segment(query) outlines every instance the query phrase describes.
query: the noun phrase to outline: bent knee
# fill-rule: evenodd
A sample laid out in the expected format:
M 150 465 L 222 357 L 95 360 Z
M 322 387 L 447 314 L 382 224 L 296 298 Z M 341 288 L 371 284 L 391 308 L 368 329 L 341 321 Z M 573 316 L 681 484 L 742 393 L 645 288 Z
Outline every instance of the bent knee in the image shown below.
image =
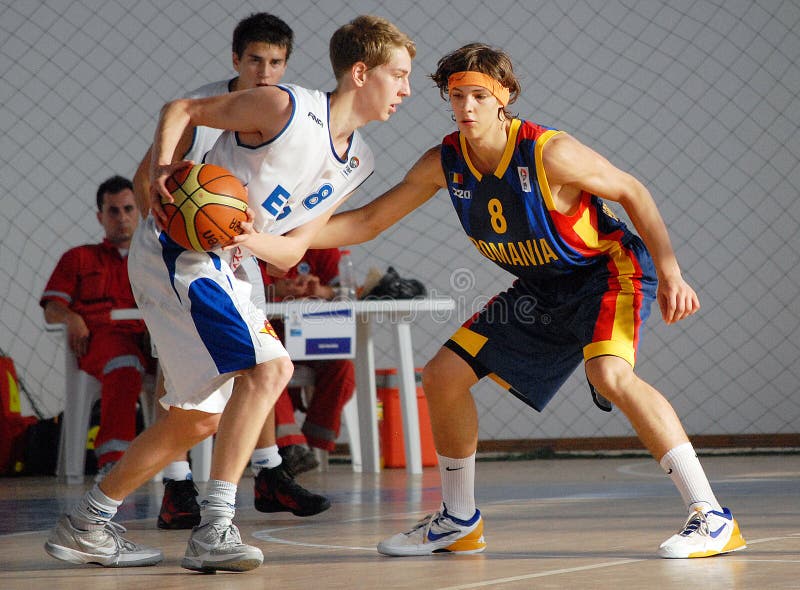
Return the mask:
M 586 363 L 585 367 L 587 378 L 596 391 L 611 401 L 619 404 L 633 390 L 633 386 L 637 378 L 630 364 L 621 358 L 608 356 L 592 359 Z
M 464 394 L 469 395 L 470 388 L 477 382 L 477 378 L 469 366 L 457 355 L 448 349 L 443 349 L 425 365 L 422 375 L 422 384 L 426 397 L 430 398 L 435 397 L 441 398 L 446 397 L 454 398 Z
M 172 425 L 171 427 L 185 432 L 194 442 L 198 442 L 216 433 L 217 431 L 221 414 L 209 413 L 198 410 L 186 410 L 172 406 L 168 411 L 166 420 Z
M 285 378 L 287 382 L 293 374 L 294 370 L 294 365 L 288 356 L 274 358 L 275 370 L 278 378 Z
M 203 439 L 216 433 L 217 431 L 221 414 L 206 414 L 204 416 L 195 422 L 195 431 L 198 438 Z

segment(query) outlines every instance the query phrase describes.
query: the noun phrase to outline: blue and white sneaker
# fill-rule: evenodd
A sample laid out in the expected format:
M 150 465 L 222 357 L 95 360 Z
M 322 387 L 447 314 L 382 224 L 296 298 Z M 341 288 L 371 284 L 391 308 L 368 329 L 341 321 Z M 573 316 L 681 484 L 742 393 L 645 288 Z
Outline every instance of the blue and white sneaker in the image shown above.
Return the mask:
M 693 558 L 706 557 L 740 550 L 746 548 L 746 543 L 740 531 L 738 524 L 728 508 L 722 508 L 722 512 L 713 510 L 704 513 L 700 509 L 689 515 L 688 519 L 679 532 L 672 536 L 660 545 L 657 554 L 664 558 Z
M 484 525 L 480 511 L 476 509 L 475 514 L 468 520 L 463 520 L 450 515 L 443 506 L 439 511 L 426 517 L 417 523 L 411 531 L 397 534 L 379 543 L 377 549 L 379 553 L 392 556 L 418 556 L 436 553 L 448 553 L 471 554 L 484 551 L 486 544 L 483 534 Z

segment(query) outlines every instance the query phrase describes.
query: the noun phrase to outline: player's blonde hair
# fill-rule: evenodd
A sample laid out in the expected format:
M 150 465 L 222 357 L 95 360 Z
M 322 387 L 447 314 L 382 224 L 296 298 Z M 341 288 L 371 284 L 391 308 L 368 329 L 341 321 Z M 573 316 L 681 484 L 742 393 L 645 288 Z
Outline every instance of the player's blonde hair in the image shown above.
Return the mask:
M 362 62 L 369 68 L 373 68 L 389 62 L 393 49 L 404 46 L 413 60 L 416 54 L 416 46 L 409 36 L 401 31 L 389 21 L 381 17 L 369 15 L 362 15 L 339 28 L 330 39 L 329 52 L 333 72 L 337 80 L 350 71 L 351 67 L 358 62 Z
M 493 78 L 509 91 L 509 105 L 515 102 L 521 92 L 521 87 L 513 70 L 513 66 L 510 58 L 504 51 L 482 43 L 470 43 L 442 57 L 438 62 L 436 71 L 429 76 L 440 90 L 440 94 L 443 99 L 448 99 L 449 95 L 448 78 L 456 72 L 473 71 L 480 72 Z M 512 113 L 506 108 L 500 108 L 506 118 L 513 118 Z

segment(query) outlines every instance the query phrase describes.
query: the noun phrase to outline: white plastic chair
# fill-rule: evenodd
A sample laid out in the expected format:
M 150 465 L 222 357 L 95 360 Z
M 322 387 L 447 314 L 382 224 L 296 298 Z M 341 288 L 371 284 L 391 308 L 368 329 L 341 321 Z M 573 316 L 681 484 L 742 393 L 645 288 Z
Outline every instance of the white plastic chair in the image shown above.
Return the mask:
M 351 461 L 354 472 L 361 472 L 362 470 L 358 415 L 355 392 L 353 396 L 345 405 L 342 412 L 342 420 L 347 430 L 348 439 L 351 455 Z M 301 394 L 307 406 L 313 396 L 313 387 L 315 380 L 315 372 L 311 367 L 304 365 L 295 365 L 293 376 L 290 380 L 288 387 L 301 388 Z M 324 450 L 315 448 L 314 453 L 320 465 L 320 470 L 324 471 L 328 470 L 328 452 Z
M 64 360 L 65 386 L 64 411 L 61 426 L 56 473 L 57 477 L 69 484 L 82 484 L 84 480 L 87 435 L 93 405 L 100 398 L 101 385 L 98 380 L 78 368 L 77 360 L 69 345 L 65 325 L 60 323 L 56 324 L 45 323 L 47 332 L 59 333 L 64 343 Z M 146 428 L 153 422 L 155 414 L 154 381 L 150 376 L 144 375 L 143 388 L 139 398 Z

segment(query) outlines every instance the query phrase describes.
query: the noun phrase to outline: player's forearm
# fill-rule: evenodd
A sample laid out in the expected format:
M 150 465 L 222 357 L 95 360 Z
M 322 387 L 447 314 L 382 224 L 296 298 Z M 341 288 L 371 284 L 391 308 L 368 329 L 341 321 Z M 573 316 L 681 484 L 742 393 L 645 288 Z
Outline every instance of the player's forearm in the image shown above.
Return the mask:
M 659 278 L 680 276 L 680 268 L 670 240 L 667 228 L 650 193 L 640 184 L 640 189 L 636 191 L 632 197 L 621 201 L 637 232 L 647 247 L 653 260 Z
M 359 244 L 370 240 L 377 236 L 384 228 L 377 224 L 371 223 L 368 215 L 361 209 L 357 209 L 334 215 L 313 238 L 309 247 L 315 249 L 324 249 Z
M 302 257 L 309 247 L 307 240 L 289 235 L 282 236 L 265 233 L 255 233 L 244 244 L 256 257 L 281 270 L 285 271 L 299 263 Z
M 150 147 L 139 165 L 133 179 L 134 191 L 136 201 L 143 219 L 147 217 L 150 207 L 150 173 L 151 149 Z
M 190 123 L 187 100 L 181 99 L 166 104 L 162 109 L 155 135 L 154 142 L 152 148 L 151 169 L 159 165 L 166 165 L 172 162 L 178 144 L 184 132 Z

